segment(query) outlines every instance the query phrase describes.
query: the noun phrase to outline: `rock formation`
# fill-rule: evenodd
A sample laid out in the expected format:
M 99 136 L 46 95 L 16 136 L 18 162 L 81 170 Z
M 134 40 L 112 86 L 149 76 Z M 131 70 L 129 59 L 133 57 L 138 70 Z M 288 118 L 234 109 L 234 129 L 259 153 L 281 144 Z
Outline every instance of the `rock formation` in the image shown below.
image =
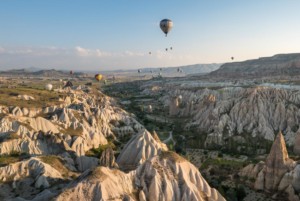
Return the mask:
M 287 152 L 285 142 L 282 133 L 280 132 L 277 136 L 273 144 L 270 152 L 266 160 L 264 173 L 265 171 L 264 179 L 265 177 L 265 186 L 266 190 L 272 190 L 276 189 L 280 182 L 284 174 L 289 171 L 295 166 L 294 161 L 292 161 L 289 157 Z
M 297 132 L 294 143 L 293 152 L 298 155 L 300 155 L 300 132 Z
M 0 167 L 0 199 L 21 201 L 34 200 L 135 200 L 200 200 L 223 201 L 224 199 L 217 191 L 209 186 L 195 167 L 189 162 L 172 152 L 165 152 L 169 149 L 162 143 L 156 133 L 151 134 L 130 114 L 118 107 L 114 100 L 99 92 L 87 93 L 88 89 L 81 87 L 69 87 L 65 89 L 58 89 L 57 92 L 64 94 L 58 105 L 40 108 L 27 108 L 0 106 L 0 154 L 8 159 L 13 158 L 19 162 L 8 162 L 4 167 Z M 102 146 L 106 146 L 111 139 L 116 139 L 129 135 L 130 139 L 121 151 L 115 163 L 114 151 L 109 147 L 102 151 L 100 158 L 85 154 Z M 28 160 L 12 156 L 16 154 L 26 153 Z
M 296 133 L 299 132 L 300 119 L 297 114 L 300 114 L 300 110 L 298 106 L 300 103 L 300 94 L 298 90 L 279 89 L 264 87 L 242 88 L 237 87 L 233 88 L 219 87 L 221 88 L 216 90 L 204 89 L 194 91 L 175 89 L 169 89 L 170 95 L 168 94 L 160 99 L 170 110 L 170 114 L 179 117 L 189 117 L 184 129 L 188 130 L 192 128 L 198 130 L 199 133 L 203 133 L 207 135 L 205 145 L 209 146 L 215 143 L 224 146 L 225 140 L 237 136 L 243 141 L 247 138 L 252 137 L 256 137 L 270 141 L 274 140 L 276 134 L 280 129 L 284 134 L 285 138 L 288 145 L 294 145 Z M 174 97 L 177 97 L 179 94 L 182 95 L 182 103 L 179 107 L 176 103 Z
M 263 190 L 268 192 L 285 191 L 289 196 L 289 200 L 295 201 L 300 200 L 297 194 L 300 189 L 300 182 L 298 181 L 300 173 L 300 166 L 296 164 L 296 162 L 289 158 L 283 136 L 280 132 L 276 138 L 273 144 L 270 152 L 267 158 L 265 163 L 261 162 L 255 165 L 251 164 L 242 169 L 239 175 L 244 176 L 255 179 L 254 188 L 258 190 Z
M 110 147 L 107 148 L 102 152 L 99 163 L 101 167 L 102 166 L 110 168 L 118 167 L 118 166 L 115 161 L 114 152 L 112 148 Z
M 211 200 L 216 200 L 220 201 L 225 200 L 218 191 L 210 187 L 200 174 L 196 167 L 175 153 L 171 152 L 162 152 L 158 155 L 148 160 L 142 165 L 138 168 L 136 173 L 135 184 L 139 190 L 139 200 Z
M 168 149 L 165 144 L 161 143 L 160 141 L 156 141 L 152 136 L 147 130 L 145 130 L 141 132 L 132 137 L 129 141 L 125 146 L 120 154 L 117 159 L 117 162 L 120 168 L 125 171 L 133 170 L 135 169 L 144 162 L 148 159 L 158 154 L 162 151 L 164 151 L 168 150 Z
M 128 200 L 135 201 L 158 200 L 195 200 L 226 201 L 219 192 L 209 186 L 197 169 L 190 163 L 176 154 L 171 152 L 161 152 L 160 154 L 149 159 L 139 167 L 136 171 L 132 171 L 126 174 L 118 170 L 112 170 L 105 167 L 98 167 L 92 171 L 87 171 L 77 180 L 76 180 L 67 187 L 65 191 L 56 198 L 57 201 L 78 199 L 83 200 Z
M 134 171 L 127 174 L 115 169 L 114 170 L 104 167 L 97 167 L 94 171 L 88 170 L 81 175 L 78 179 L 73 182 L 65 189 L 63 193 L 58 196 L 55 200 L 59 201 L 72 200 L 84 200 L 88 201 L 107 200 L 123 201 L 126 197 L 128 201 L 129 200 L 135 200 L 133 195 L 134 191 L 133 181 L 134 177 Z

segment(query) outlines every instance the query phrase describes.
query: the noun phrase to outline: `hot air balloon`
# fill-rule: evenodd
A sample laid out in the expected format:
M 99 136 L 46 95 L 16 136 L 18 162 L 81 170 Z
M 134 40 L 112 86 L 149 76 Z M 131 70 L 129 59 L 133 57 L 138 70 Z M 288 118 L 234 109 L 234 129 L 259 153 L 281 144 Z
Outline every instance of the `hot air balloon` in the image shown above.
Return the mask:
M 182 97 L 183 99 L 182 95 L 179 95 L 178 98 L 178 102 L 181 103 L 182 101 Z
M 231 57 L 231 60 L 234 60 L 234 57 Z
M 148 105 L 148 112 L 150 113 L 154 112 L 153 111 L 152 105 Z
M 150 55 L 153 53 L 149 52 Z
M 167 48 L 164 50 L 168 51 L 168 48 Z
M 101 81 L 103 77 L 101 74 L 97 74 L 96 73 L 95 78 L 99 83 L 100 79 Z
M 141 73 L 141 71 L 142 70 L 138 69 L 138 73 Z
M 173 26 L 173 22 L 170 20 L 168 19 L 164 19 L 160 21 L 160 26 L 161 30 L 166 34 L 166 37 L 168 33 L 169 33 Z
M 170 47 L 170 50 L 172 50 L 172 47 Z
M 53 85 L 51 84 L 47 84 L 45 87 L 46 90 L 51 91 L 53 87 Z

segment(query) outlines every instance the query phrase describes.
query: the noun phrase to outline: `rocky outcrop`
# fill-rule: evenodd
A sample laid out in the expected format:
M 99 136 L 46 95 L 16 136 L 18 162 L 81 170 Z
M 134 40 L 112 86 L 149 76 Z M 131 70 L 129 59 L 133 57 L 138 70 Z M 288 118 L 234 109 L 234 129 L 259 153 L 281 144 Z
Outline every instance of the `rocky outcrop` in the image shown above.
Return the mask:
M 138 168 L 136 173 L 135 182 L 136 186 L 140 189 L 139 194 L 139 200 L 208 200 L 212 200 L 225 201 L 221 194 L 216 190 L 210 187 L 195 166 L 190 163 L 176 154 L 172 152 L 162 152 L 158 155 L 148 160 L 142 165 Z
M 296 135 L 294 143 L 293 152 L 298 155 L 300 155 L 300 133 L 299 131 Z
M 89 170 L 82 174 L 79 179 L 73 182 L 65 189 L 63 193 L 58 196 L 55 200 L 59 201 L 72 200 L 87 200 L 91 201 L 104 200 L 109 200 L 122 201 L 126 199 L 129 200 L 135 200 L 133 181 L 134 177 L 134 171 L 127 174 L 115 169 L 114 170 L 104 167 L 97 167 L 94 171 Z
M 279 133 L 276 138 L 273 144 L 270 152 L 267 158 L 265 163 L 261 162 L 255 165 L 251 164 L 242 169 L 239 175 L 246 177 L 255 179 L 254 186 L 255 190 L 263 190 L 268 192 L 285 191 L 289 196 L 289 200 L 293 201 L 300 200 L 298 196 L 297 197 L 297 192 L 300 192 L 300 184 L 299 180 L 300 170 L 300 166 L 296 164 L 296 162 L 290 159 L 288 155 L 285 142 L 282 134 Z
M 266 160 L 264 173 L 265 171 L 265 186 L 266 190 L 272 190 L 277 189 L 278 186 L 282 178 L 285 173 L 290 171 L 291 170 L 295 167 L 295 162 L 290 159 L 289 159 L 284 139 L 282 134 L 280 133 L 279 133 L 276 138 L 276 139 L 273 144 L 270 152 Z
M 126 200 L 138 201 L 155 200 L 195 200 L 226 201 L 218 191 L 210 187 L 197 169 L 190 163 L 176 154 L 171 152 L 160 152 L 162 153 L 149 159 L 139 167 L 136 171 L 132 171 L 126 174 L 125 173 L 115 169 L 114 170 L 104 167 L 98 167 L 94 170 L 85 172 L 80 178 L 69 185 L 55 200 L 61 201 L 64 200 L 72 200 L 76 199 L 83 200 L 117 200 L 121 201 Z
M 135 169 L 145 161 L 150 158 L 158 154 L 162 151 L 164 151 L 168 150 L 167 146 L 159 141 L 156 141 L 152 136 L 147 130 L 145 130 L 141 132 L 132 137 L 123 149 L 117 159 L 117 162 L 120 168 L 125 171 L 133 170 Z
M 90 94 L 81 90 L 65 89 L 67 90 L 58 89 L 60 93 L 66 93 L 66 97 L 62 100 L 60 105 L 41 108 L 35 108 L 1 107 L 0 112 L 3 116 L 0 121 L 0 137 L 3 141 L 0 145 L 0 154 L 8 154 L 14 151 L 21 152 L 25 152 L 31 154 L 59 154 L 68 151 L 74 151 L 77 157 L 83 157 L 76 159 L 81 170 L 86 170 L 80 161 L 89 161 L 89 165 L 96 163 L 84 157 L 86 152 L 91 149 L 107 143 L 106 137 L 110 137 L 115 138 L 124 135 L 132 135 L 140 131 L 144 127 L 125 111 L 119 108 L 113 100 L 101 93 L 97 94 L 97 92 Z M 118 122 L 122 121 L 124 125 L 111 125 L 112 121 Z M 116 132 L 118 130 L 121 132 Z
M 205 89 L 201 89 L 195 92 L 187 90 L 169 90 L 171 95 L 167 95 L 160 100 L 167 106 L 168 106 L 172 114 L 178 117 L 189 117 L 184 129 L 195 129 L 200 133 L 207 135 L 205 145 L 209 146 L 215 143 L 219 145 L 225 146 L 227 140 L 239 135 L 242 141 L 250 137 L 261 138 L 269 141 L 273 141 L 277 132 L 280 130 L 284 133 L 287 145 L 294 145 L 296 133 L 299 132 L 300 118 L 298 118 L 300 111 L 299 105 L 300 103 L 300 94 L 298 90 L 279 89 L 264 87 L 242 88 L 236 87 L 232 88 L 220 87 L 220 89 L 213 90 Z M 179 106 L 173 102 L 177 96 L 182 95 L 182 102 Z
M 114 152 L 112 148 L 110 147 L 106 148 L 101 154 L 100 160 L 99 162 L 100 166 L 102 166 L 110 168 L 118 167 L 117 163 L 115 161 Z
M 36 180 L 36 184 L 35 185 L 39 187 L 43 184 L 46 184 L 46 186 L 50 186 L 46 178 L 57 179 L 61 179 L 63 178 L 60 172 L 49 165 L 41 161 L 39 158 L 34 157 L 27 160 L 20 162 L 14 163 L 10 165 L 4 167 L 0 167 L 0 180 L 5 182 L 11 180 L 9 179 L 16 180 L 30 176 Z

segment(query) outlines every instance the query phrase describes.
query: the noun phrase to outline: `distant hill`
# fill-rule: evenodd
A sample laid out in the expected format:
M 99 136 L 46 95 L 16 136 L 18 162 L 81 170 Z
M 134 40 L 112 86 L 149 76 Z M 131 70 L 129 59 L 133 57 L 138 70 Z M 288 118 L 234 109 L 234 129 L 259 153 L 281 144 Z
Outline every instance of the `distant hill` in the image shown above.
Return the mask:
M 53 69 L 47 70 L 40 70 L 34 71 L 31 69 L 12 69 L 14 70 L 0 71 L 0 76 L 13 76 L 11 77 L 17 76 L 36 77 L 66 77 L 70 76 L 68 71 L 62 71 Z M 74 76 L 83 76 L 86 74 L 82 73 L 76 73 L 78 72 L 74 73 Z
M 221 65 L 222 64 L 218 64 L 215 63 L 211 64 L 198 64 L 183 66 L 174 67 L 170 67 L 164 68 L 165 73 L 170 73 L 177 72 L 177 69 L 180 68 L 186 75 L 195 74 L 200 74 L 209 73 L 213 71 L 218 69 Z
M 280 54 L 269 57 L 262 57 L 258 59 L 249 60 L 241 62 L 237 62 L 227 63 L 223 64 L 219 69 L 210 73 L 211 76 L 218 77 L 230 78 L 249 77 L 263 77 L 267 76 L 290 75 L 300 75 L 300 53 L 293 53 L 291 54 Z
M 150 68 L 139 68 L 141 69 L 141 73 L 144 74 L 151 73 L 151 71 L 154 73 L 162 72 L 163 75 L 169 77 L 178 76 L 179 73 L 177 72 L 178 68 L 182 71 L 181 75 L 187 75 L 204 74 L 208 73 L 217 69 L 222 65 L 220 64 L 214 63 L 212 64 L 198 64 L 182 66 L 172 67 L 162 67 L 162 71 L 161 72 L 159 67 L 154 68 L 148 67 Z M 138 69 L 130 70 L 123 69 L 123 70 L 105 71 L 101 72 L 104 74 L 120 74 L 118 75 L 125 74 L 130 74 L 134 75 L 138 74 Z

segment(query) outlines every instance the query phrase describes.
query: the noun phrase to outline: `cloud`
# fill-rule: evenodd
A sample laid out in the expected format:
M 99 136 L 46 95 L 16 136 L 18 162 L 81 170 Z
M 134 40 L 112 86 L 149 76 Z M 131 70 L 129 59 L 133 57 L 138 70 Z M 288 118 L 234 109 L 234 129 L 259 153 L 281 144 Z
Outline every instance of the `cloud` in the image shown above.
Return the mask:
M 76 49 L 74 50 L 76 50 L 78 55 L 81 56 L 83 56 L 84 57 L 89 55 L 90 54 L 90 50 L 83 48 L 79 46 L 78 46 L 74 48 Z
M 192 63 L 197 63 L 197 56 L 195 55 L 191 56 L 187 54 L 182 54 L 168 51 L 168 52 L 162 50 L 152 51 L 151 56 L 148 53 L 128 50 L 124 51 L 104 51 L 99 48 L 92 49 L 83 47 L 79 45 L 72 48 L 66 48 L 50 46 L 46 47 L 37 46 L 33 47 L 16 47 L 0 46 L 0 70 L 12 68 L 21 68 L 31 66 L 35 66 L 41 68 L 49 68 L 81 70 L 83 69 L 88 70 L 97 70 L 128 69 L 133 69 L 143 67 L 177 66 Z
M 90 49 L 85 48 L 78 46 L 76 47 L 75 48 L 75 49 L 78 55 L 82 57 L 105 57 L 112 56 L 112 53 L 102 51 L 99 49 L 94 49 L 96 50 Z
M 135 56 L 137 56 L 142 57 L 140 56 L 145 56 L 145 54 L 143 53 L 137 52 L 133 52 L 128 50 L 124 52 L 125 56 L 132 56 L 130 57 Z

